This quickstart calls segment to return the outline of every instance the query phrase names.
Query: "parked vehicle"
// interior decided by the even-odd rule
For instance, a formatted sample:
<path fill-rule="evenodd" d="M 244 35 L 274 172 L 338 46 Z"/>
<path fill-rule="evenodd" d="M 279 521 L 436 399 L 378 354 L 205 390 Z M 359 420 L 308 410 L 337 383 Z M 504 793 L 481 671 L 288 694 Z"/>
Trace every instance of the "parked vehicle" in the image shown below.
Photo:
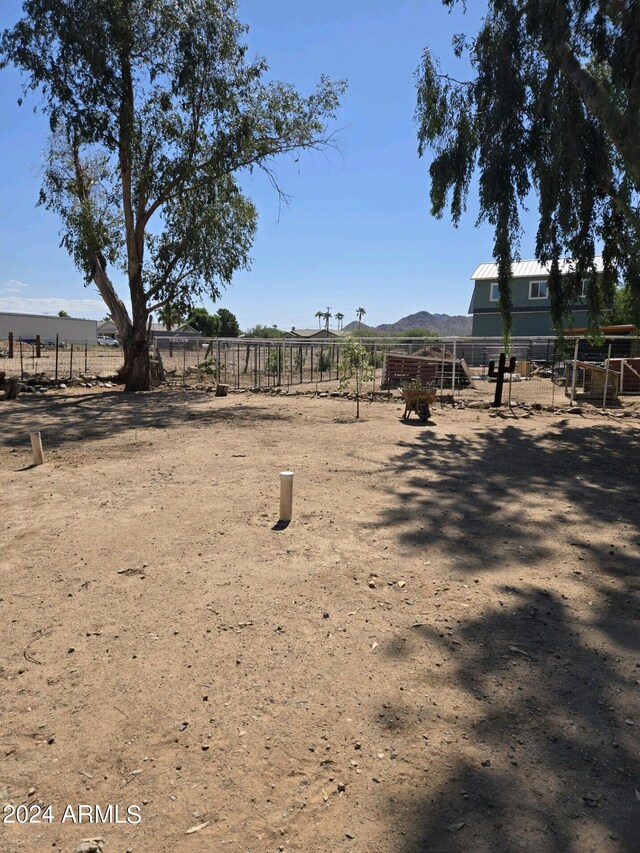
<path fill-rule="evenodd" d="M 111 338 L 107 336 L 98 336 L 97 341 L 99 346 L 116 347 L 120 346 L 119 342 L 115 339 Z"/>

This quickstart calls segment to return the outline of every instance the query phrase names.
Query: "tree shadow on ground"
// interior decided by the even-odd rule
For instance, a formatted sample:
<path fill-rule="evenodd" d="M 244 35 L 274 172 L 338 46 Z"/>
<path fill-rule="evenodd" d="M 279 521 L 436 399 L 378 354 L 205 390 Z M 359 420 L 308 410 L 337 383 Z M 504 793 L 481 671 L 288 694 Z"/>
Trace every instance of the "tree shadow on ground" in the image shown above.
<path fill-rule="evenodd" d="M 541 494 L 561 499 L 569 511 L 606 523 L 637 524 L 640 513 L 639 481 L 640 433 L 599 425 L 588 428 L 575 428 L 562 421 L 544 433 L 528 434 L 511 425 L 494 432 L 481 429 L 468 441 L 453 433 L 439 436 L 426 427 L 414 440 L 399 443 L 402 453 L 391 461 L 390 468 L 397 504 L 382 517 L 385 526 L 396 529 L 400 544 L 425 548 L 439 544 L 454 548 L 463 571 L 475 572 L 518 561 L 533 568 L 547 556 L 543 538 L 553 532 L 559 537 L 572 526 L 566 515 L 540 515 L 534 504 Z M 573 537 L 565 543 L 577 548 L 581 543 Z"/>
<path fill-rule="evenodd" d="M 411 737 L 411 720 L 420 719 L 420 730 L 444 776 L 401 802 L 406 819 L 405 852 L 450 850 L 597 851 L 607 849 L 640 850 L 640 766 L 637 745 L 640 662 L 640 578 L 638 551 L 640 434 L 599 424 L 581 428 L 564 421 L 534 434 L 509 426 L 493 431 L 482 428 L 467 442 L 455 435 L 435 436 L 427 430 L 410 443 L 403 443 L 394 463 L 399 502 L 384 518 L 405 547 L 435 545 L 458 557 L 454 575 L 471 588 L 483 570 L 505 570 L 505 582 L 465 617 L 454 619 L 444 597 L 432 616 L 414 625 L 404 643 L 385 643 L 379 650 L 397 666 L 416 673 L 416 708 L 402 710 Z M 564 502 L 564 518 L 545 518 L 546 497 Z M 611 525 L 610 545 L 591 535 L 590 524 Z M 579 587 L 574 597 L 555 587 L 564 581 Z M 558 556 L 559 547 L 572 553 L 569 567 Z M 441 743 L 443 725 L 451 728 L 450 743 Z M 390 801 L 390 814 L 398 815 L 398 797 Z"/>
<path fill-rule="evenodd" d="M 4 417 L 0 420 L 0 446 L 15 447 L 28 444 L 28 433 L 33 430 L 41 430 L 46 448 L 57 448 L 78 440 L 101 440 L 132 429 L 163 429 L 186 425 L 197 427 L 218 423 L 245 423 L 249 421 L 290 420 L 290 416 L 273 408 L 247 403 L 240 397 L 234 405 L 223 408 L 200 408 L 203 403 L 215 405 L 213 396 L 204 392 L 184 391 L 163 391 L 140 394 L 128 394 L 118 391 L 75 395 L 26 396 L 3 406 Z"/>

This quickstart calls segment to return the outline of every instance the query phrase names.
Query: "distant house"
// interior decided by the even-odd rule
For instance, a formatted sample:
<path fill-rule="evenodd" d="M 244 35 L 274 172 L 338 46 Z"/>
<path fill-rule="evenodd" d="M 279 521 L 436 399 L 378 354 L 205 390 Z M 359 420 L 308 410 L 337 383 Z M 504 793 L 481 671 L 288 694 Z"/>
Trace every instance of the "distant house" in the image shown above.
<path fill-rule="evenodd" d="M 118 337 L 118 331 L 114 322 L 110 319 L 106 319 L 97 323 L 97 333 L 99 337 L 109 337 L 115 339 Z"/>
<path fill-rule="evenodd" d="M 512 312 L 512 335 L 525 337 L 548 336 L 555 334 L 551 318 L 548 294 L 549 268 L 535 260 L 525 260 L 513 264 L 511 289 L 513 305 Z M 503 324 L 498 305 L 498 271 L 496 263 L 482 263 L 470 277 L 475 283 L 469 311 L 473 316 L 472 337 L 500 337 L 503 331 Z M 586 301 L 586 280 L 579 298 L 570 308 L 573 316 L 573 327 L 588 327 L 588 311 Z M 561 263 L 561 272 L 566 275 L 570 270 L 570 261 L 564 259 Z M 598 273 L 603 270 L 602 257 L 595 257 L 595 263 Z"/>
<path fill-rule="evenodd" d="M 317 329 L 294 329 L 284 333 L 284 338 L 289 339 L 307 341 L 314 341 L 328 339 L 339 339 L 345 337 L 347 333 L 341 330 L 329 330 L 325 328 Z"/>
<path fill-rule="evenodd" d="M 164 337 L 183 338 L 202 337 L 202 333 L 184 321 L 174 325 L 171 330 L 167 330 L 166 325 L 158 323 L 152 323 L 150 327 L 150 332 L 153 337 L 160 338 Z"/>
<path fill-rule="evenodd" d="M 97 345 L 97 321 L 91 320 L 43 314 L 32 314 L 9 312 L 0 312 L 0 340 L 7 340 L 9 333 L 13 333 L 16 343 L 20 338 L 24 341 L 33 341 L 39 334 L 42 344 L 55 343 L 56 338 L 67 343 L 86 343 L 90 345 Z"/>
<path fill-rule="evenodd" d="M 158 347 L 163 348 L 178 346 L 185 346 L 194 340 L 202 337 L 202 333 L 187 323 L 183 322 L 179 323 L 169 331 L 164 324 L 160 324 L 152 323 L 150 327 L 150 336 L 153 341 Z"/>

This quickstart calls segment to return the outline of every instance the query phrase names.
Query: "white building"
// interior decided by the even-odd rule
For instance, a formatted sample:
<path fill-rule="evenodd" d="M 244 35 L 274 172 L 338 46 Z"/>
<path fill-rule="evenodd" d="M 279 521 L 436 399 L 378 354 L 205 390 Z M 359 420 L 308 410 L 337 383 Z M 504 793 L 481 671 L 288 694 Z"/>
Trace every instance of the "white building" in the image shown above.
<path fill-rule="evenodd" d="M 26 314 L 9 312 L 0 312 L 0 340 L 4 341 L 8 339 L 9 333 L 13 333 L 15 344 L 19 339 L 26 340 L 33 340 L 40 334 L 41 343 L 55 343 L 56 335 L 66 343 L 85 343 L 92 345 L 97 345 L 97 321 L 51 315 Z"/>

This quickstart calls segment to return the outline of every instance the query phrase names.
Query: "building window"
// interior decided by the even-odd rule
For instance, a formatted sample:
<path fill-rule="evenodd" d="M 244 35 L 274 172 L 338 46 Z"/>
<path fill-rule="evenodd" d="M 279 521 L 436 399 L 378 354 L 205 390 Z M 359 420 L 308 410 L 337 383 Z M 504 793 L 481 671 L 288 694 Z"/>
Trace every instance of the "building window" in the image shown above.
<path fill-rule="evenodd" d="M 529 292 L 529 299 L 533 300 L 536 299 L 546 299 L 548 294 L 547 289 L 547 283 L 544 281 L 534 281 L 530 283 Z"/>
<path fill-rule="evenodd" d="M 499 301 L 499 287 L 498 283 L 490 283 L 490 301 L 495 302 Z"/>

